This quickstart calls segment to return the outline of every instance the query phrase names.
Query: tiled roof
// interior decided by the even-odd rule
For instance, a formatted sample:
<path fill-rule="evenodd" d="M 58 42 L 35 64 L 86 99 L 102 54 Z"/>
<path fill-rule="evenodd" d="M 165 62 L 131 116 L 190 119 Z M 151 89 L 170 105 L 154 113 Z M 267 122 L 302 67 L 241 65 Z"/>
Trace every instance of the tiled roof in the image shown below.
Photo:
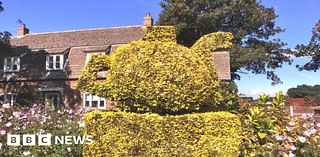
<path fill-rule="evenodd" d="M 34 52 L 39 52 L 28 55 L 21 63 L 31 62 L 29 58 L 37 58 L 41 61 L 41 65 L 37 63 L 36 64 L 41 70 L 37 72 L 33 72 L 26 70 L 31 68 L 22 68 L 25 73 L 20 75 L 20 79 L 51 79 L 64 77 L 75 79 L 79 78 L 85 65 L 87 52 L 105 52 L 109 49 L 115 48 L 117 44 L 124 44 L 134 40 L 140 40 L 144 35 L 144 31 L 142 30 L 142 26 L 128 26 L 124 27 L 102 28 L 95 29 L 91 29 L 68 31 L 56 32 L 40 33 L 28 34 L 22 37 L 11 39 L 11 44 L 19 54 L 25 53 L 29 48 Z M 67 59 L 65 65 L 64 76 L 58 77 L 58 73 L 54 72 L 50 73 L 50 78 L 45 68 L 45 58 L 46 57 L 40 54 L 48 54 L 46 53 L 52 54 L 63 53 Z M 218 75 L 220 80 L 230 80 L 230 65 L 229 52 L 223 52 L 214 52 L 213 58 L 217 69 Z"/>
<path fill-rule="evenodd" d="M 108 45 L 122 43 L 127 43 L 133 40 L 141 39 L 145 35 L 141 27 L 142 26 L 128 26 L 126 27 L 100 28 L 96 29 L 77 30 L 71 31 L 56 32 L 42 33 L 28 34 L 22 37 L 12 39 L 11 42 L 12 45 L 17 47 L 26 46 L 31 49 L 42 49 L 57 50 L 59 49 L 64 50 L 71 47 L 88 46 L 93 46 Z"/>

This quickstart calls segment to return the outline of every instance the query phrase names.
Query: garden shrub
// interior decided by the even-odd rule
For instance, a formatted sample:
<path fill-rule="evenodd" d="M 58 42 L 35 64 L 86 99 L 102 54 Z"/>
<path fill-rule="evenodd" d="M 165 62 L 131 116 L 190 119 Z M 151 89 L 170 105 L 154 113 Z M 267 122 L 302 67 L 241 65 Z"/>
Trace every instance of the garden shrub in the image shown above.
<path fill-rule="evenodd" d="M 238 115 L 242 121 L 242 132 L 241 153 L 240 157 L 255 156 L 295 157 L 293 156 L 302 157 L 320 156 L 320 123 L 315 121 L 316 120 L 309 115 L 303 115 L 300 117 L 289 117 L 288 113 L 285 112 L 285 98 L 284 96 L 280 91 L 271 101 L 268 95 L 261 95 L 259 99 L 255 102 L 247 102 L 244 104 L 240 104 L 240 106 L 244 106 Z"/>
<path fill-rule="evenodd" d="M 154 26 L 145 28 L 146 34 L 144 38 L 119 47 L 110 56 L 103 59 L 100 55 L 100 62 L 96 61 L 92 61 L 86 68 L 80 79 L 79 85 L 79 89 L 83 91 L 93 93 L 100 96 L 106 97 L 114 101 L 120 110 L 141 113 L 150 112 L 162 114 L 174 114 L 189 113 L 197 111 L 201 111 L 205 108 L 218 107 L 223 98 L 219 90 L 219 82 L 214 64 L 212 58 L 212 53 L 217 50 L 226 49 L 231 47 L 232 34 L 219 32 L 209 34 L 198 40 L 192 48 L 188 48 L 181 45 L 177 44 L 175 40 L 174 27 L 168 26 Z M 96 83 L 97 79 L 96 72 L 101 66 L 109 68 L 105 83 Z M 99 67 L 94 69 L 92 72 L 92 67 Z M 97 57 L 91 60 L 99 58 Z M 98 64 L 104 64 L 99 66 Z"/>
<path fill-rule="evenodd" d="M 93 136 L 94 143 L 90 145 L 84 145 L 84 156 L 145 156 L 205 156 L 228 157 L 234 157 L 238 156 L 240 140 L 241 123 L 238 117 L 230 113 L 224 112 L 213 112 L 178 115 L 172 115 L 162 116 L 150 113 L 142 114 L 119 112 L 102 112 L 96 111 L 85 114 L 85 133 Z"/>

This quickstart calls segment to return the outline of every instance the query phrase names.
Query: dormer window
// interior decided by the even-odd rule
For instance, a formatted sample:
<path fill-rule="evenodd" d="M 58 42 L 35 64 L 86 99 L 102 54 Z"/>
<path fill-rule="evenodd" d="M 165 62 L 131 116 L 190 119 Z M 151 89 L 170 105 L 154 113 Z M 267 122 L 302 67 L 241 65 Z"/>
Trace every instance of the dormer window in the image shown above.
<path fill-rule="evenodd" d="M 4 60 L 4 71 L 7 72 L 18 72 L 20 69 L 20 58 L 18 57 L 6 57 Z"/>
<path fill-rule="evenodd" d="M 46 69 L 49 70 L 62 70 L 63 68 L 63 55 L 48 55 L 46 58 Z"/>

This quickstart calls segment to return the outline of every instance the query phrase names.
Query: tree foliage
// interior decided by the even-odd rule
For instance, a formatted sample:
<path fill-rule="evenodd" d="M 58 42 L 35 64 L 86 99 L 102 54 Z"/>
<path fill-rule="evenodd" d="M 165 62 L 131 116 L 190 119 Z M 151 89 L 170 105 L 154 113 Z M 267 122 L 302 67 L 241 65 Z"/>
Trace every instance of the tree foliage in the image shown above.
<path fill-rule="evenodd" d="M 158 24 L 163 25 L 175 25 L 177 28 L 177 35 L 178 43 L 188 46 L 190 46 L 203 35 L 213 32 L 221 31 L 226 32 L 230 32 L 234 35 L 233 44 L 233 48 L 231 51 L 231 68 L 233 79 L 240 79 L 239 73 L 246 73 L 250 72 L 256 74 L 266 74 L 268 79 L 272 80 L 273 83 L 282 83 L 273 70 L 280 67 L 286 62 L 291 63 L 290 58 L 283 53 L 290 51 L 287 49 L 283 49 L 284 43 L 277 39 L 269 39 L 276 34 L 285 31 L 282 29 L 275 26 L 275 19 L 277 17 L 273 8 L 268 8 L 262 5 L 261 2 L 254 0 L 172 0 L 163 0 L 160 4 L 163 10 L 159 18 Z"/>
<path fill-rule="evenodd" d="M 308 85 L 298 85 L 296 88 L 292 88 L 288 89 L 287 94 L 289 96 L 293 98 L 300 98 L 313 97 L 317 99 L 318 100 L 320 100 L 320 85 L 316 85 L 312 86 Z"/>
<path fill-rule="evenodd" d="M 311 70 L 316 71 L 319 69 L 320 65 L 320 19 L 312 30 L 312 36 L 310 42 L 306 45 L 300 44 L 302 45 L 297 45 L 296 50 L 297 48 L 298 52 L 296 55 L 298 57 L 302 57 L 307 56 L 311 57 L 311 60 L 307 63 L 303 65 L 297 65 L 297 68 L 299 68 L 299 70 Z"/>
<path fill-rule="evenodd" d="M 3 8 L 1 0 L 0 3 L 0 12 L 3 11 Z"/>
<path fill-rule="evenodd" d="M 6 31 L 2 32 L 0 30 L 0 53 L 7 52 L 10 48 L 10 44 L 9 40 L 11 35 L 10 33 Z M 1 1 L 0 2 L 0 12 L 2 12 L 4 8 L 3 9 L 3 5 Z"/>

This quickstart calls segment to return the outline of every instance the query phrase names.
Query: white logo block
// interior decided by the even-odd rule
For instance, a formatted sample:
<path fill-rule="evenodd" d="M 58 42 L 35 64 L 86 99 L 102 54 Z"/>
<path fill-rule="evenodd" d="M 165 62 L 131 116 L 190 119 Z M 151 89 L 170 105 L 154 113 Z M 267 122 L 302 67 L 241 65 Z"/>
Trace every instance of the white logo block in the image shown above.
<path fill-rule="evenodd" d="M 19 146 L 20 144 L 20 135 L 11 134 L 7 134 L 7 145 L 10 146 Z"/>
<path fill-rule="evenodd" d="M 51 145 L 51 141 L 52 135 L 50 134 L 41 134 L 39 135 L 38 136 L 38 145 L 41 146 L 46 146 Z"/>
<path fill-rule="evenodd" d="M 23 145 L 26 146 L 35 146 L 36 142 L 36 136 L 33 134 L 25 134 L 24 136 L 23 134 L 23 138 L 22 142 L 23 140 Z"/>

